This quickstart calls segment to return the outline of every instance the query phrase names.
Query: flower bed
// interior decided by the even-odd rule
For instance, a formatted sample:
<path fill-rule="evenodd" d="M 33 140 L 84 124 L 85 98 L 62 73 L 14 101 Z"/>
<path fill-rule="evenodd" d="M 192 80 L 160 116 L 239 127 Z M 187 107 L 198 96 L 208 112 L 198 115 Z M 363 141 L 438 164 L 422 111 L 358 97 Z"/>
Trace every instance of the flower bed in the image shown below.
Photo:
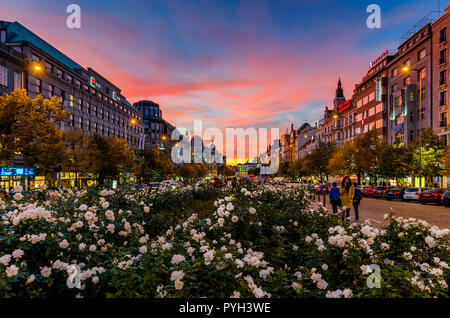
<path fill-rule="evenodd" d="M 376 229 L 368 224 L 354 225 L 342 220 L 340 215 L 330 214 L 326 209 L 312 210 L 309 195 L 303 188 L 259 186 L 234 190 L 229 188 L 219 190 L 187 187 L 174 190 L 132 192 L 91 189 L 87 192 L 66 193 L 61 197 L 42 202 L 29 203 L 21 193 L 9 202 L 2 202 L 2 223 L 0 227 L 0 297 L 49 297 L 53 296 L 80 297 L 358 297 L 447 297 L 449 274 L 449 230 L 441 230 L 420 220 L 396 218 L 389 214 L 390 224 L 382 229 Z M 68 274 L 67 269 L 70 264 L 79 264 L 81 288 L 69 288 L 67 284 Z M 375 273 L 373 264 L 379 266 L 381 279 L 379 288 L 368 288 L 367 278 Z"/>

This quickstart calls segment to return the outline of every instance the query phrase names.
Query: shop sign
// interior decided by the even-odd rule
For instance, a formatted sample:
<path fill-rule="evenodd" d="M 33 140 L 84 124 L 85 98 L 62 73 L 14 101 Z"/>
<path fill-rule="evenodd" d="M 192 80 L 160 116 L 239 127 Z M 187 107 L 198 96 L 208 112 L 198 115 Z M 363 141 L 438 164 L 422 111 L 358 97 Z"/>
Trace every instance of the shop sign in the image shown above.
<path fill-rule="evenodd" d="M 378 77 L 376 81 L 376 101 L 382 101 L 382 81 L 381 77 Z"/>
<path fill-rule="evenodd" d="M 373 115 L 371 116 L 366 118 L 362 120 L 362 125 L 363 125 L 374 120 L 375 119 L 375 115 Z"/>
<path fill-rule="evenodd" d="M 348 109 L 351 105 L 351 100 L 348 100 L 343 103 L 339 105 L 338 106 L 338 113 L 344 112 L 343 111 Z"/>
<path fill-rule="evenodd" d="M 98 82 L 97 84 L 95 77 L 91 76 L 90 79 L 90 85 L 95 88 L 100 88 L 101 86 Z"/>
<path fill-rule="evenodd" d="M 33 168 L 13 167 L 1 167 L 0 174 L 2 176 L 23 176 L 34 175 L 34 171 Z"/>

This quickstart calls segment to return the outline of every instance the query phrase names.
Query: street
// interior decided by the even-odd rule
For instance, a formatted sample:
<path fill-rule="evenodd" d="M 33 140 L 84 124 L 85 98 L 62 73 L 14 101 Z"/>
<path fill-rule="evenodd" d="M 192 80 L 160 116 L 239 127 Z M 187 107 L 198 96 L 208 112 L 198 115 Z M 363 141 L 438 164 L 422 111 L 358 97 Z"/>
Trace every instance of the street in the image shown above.
<path fill-rule="evenodd" d="M 360 221 L 370 220 L 373 226 L 380 227 L 388 223 L 384 220 L 384 214 L 389 212 L 391 207 L 396 217 L 413 218 L 425 220 L 431 225 L 435 225 L 442 229 L 445 228 L 450 228 L 450 208 L 429 203 L 424 205 L 417 202 L 403 202 L 398 200 L 388 201 L 383 199 L 363 198 L 359 208 L 359 215 Z M 332 208 L 327 195 L 326 202 L 326 207 L 331 210 Z M 351 215 L 352 221 L 354 221 L 354 213 L 352 208 Z M 323 202 L 323 196 L 320 197 L 320 202 Z"/>

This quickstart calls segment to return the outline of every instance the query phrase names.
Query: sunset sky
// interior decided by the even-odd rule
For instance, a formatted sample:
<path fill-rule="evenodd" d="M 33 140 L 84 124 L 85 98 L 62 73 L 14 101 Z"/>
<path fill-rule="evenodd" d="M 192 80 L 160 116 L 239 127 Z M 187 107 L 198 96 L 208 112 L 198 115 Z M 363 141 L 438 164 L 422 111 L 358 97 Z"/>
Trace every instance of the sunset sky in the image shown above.
<path fill-rule="evenodd" d="M 23 0 L 0 0 L 0 20 L 18 21 L 83 66 L 93 68 L 118 86 L 130 102 L 148 98 L 161 105 L 165 119 L 177 126 L 191 127 L 194 119 L 202 119 L 204 127 L 279 127 L 283 132 L 293 122 L 297 128 L 304 120 L 311 122 L 319 120 L 325 105 L 331 105 L 338 77 L 342 80 L 345 96 L 350 99 L 354 86 L 368 70 L 368 63 L 384 51 L 397 48 L 400 36 L 428 12 L 438 9 L 438 0 L 356 1 L 286 0 L 146 0 L 100 1 L 74 0 L 70 1 L 52 0 L 27 1 Z M 82 22 L 81 29 L 67 29 L 65 22 L 67 17 L 66 6 L 74 2 L 81 6 Z M 381 6 L 381 29 L 368 29 L 366 8 L 371 2 Z M 441 10 L 447 4 L 441 0 Z"/>

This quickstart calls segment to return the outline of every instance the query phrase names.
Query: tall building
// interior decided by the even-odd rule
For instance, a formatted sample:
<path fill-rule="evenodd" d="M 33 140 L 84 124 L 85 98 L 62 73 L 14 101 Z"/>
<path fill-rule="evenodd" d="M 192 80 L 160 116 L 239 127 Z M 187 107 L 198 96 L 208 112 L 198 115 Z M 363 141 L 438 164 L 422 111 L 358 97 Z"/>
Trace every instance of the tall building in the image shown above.
<path fill-rule="evenodd" d="M 388 98 L 389 102 L 388 113 L 389 122 L 388 129 L 388 142 L 393 143 L 397 140 L 407 145 L 413 141 L 425 127 L 432 127 L 432 103 L 431 99 L 432 91 L 431 83 L 432 79 L 431 72 L 432 66 L 431 41 L 432 35 L 431 24 L 427 24 L 418 30 L 398 47 L 398 52 L 387 66 L 389 78 L 388 91 Z M 409 70 L 404 72 L 405 67 Z"/>
<path fill-rule="evenodd" d="M 90 67 L 84 68 L 35 34 L 17 22 L 0 21 L 0 93 L 9 92 L 15 89 L 24 88 L 32 98 L 40 94 L 47 98 L 57 96 L 61 101 L 61 106 L 71 113 L 69 126 L 63 125 L 59 128 L 69 131 L 73 127 L 80 128 L 91 134 L 95 133 L 104 136 L 114 136 L 127 139 L 128 146 L 138 149 L 142 147 L 144 128 L 141 114 L 127 101 L 120 88 Z"/>
<path fill-rule="evenodd" d="M 393 53 L 385 51 L 376 59 L 370 63 L 368 71 L 359 83 L 355 85 L 353 100 L 356 105 L 356 124 L 354 128 L 355 135 L 361 135 L 366 133 L 370 130 L 375 129 L 380 137 L 387 142 L 387 97 L 388 73 L 387 66 L 392 58 Z"/>
<path fill-rule="evenodd" d="M 146 100 L 142 100 L 133 104 L 136 109 L 141 113 L 143 117 L 145 138 L 144 149 L 160 149 L 166 144 L 163 140 L 170 140 L 172 132 L 176 128 L 163 119 L 162 112 L 160 108 L 159 104 Z"/>
<path fill-rule="evenodd" d="M 432 37 L 432 46 L 431 44 L 432 54 L 431 78 L 432 88 L 432 101 L 433 111 L 432 115 L 433 123 L 433 128 L 440 136 L 444 136 L 447 145 L 450 145 L 450 127 L 449 104 L 449 78 L 450 72 L 448 63 L 449 61 L 449 44 L 448 46 L 450 27 L 450 4 L 445 9 L 445 13 L 433 23 L 431 27 L 433 36 Z"/>

